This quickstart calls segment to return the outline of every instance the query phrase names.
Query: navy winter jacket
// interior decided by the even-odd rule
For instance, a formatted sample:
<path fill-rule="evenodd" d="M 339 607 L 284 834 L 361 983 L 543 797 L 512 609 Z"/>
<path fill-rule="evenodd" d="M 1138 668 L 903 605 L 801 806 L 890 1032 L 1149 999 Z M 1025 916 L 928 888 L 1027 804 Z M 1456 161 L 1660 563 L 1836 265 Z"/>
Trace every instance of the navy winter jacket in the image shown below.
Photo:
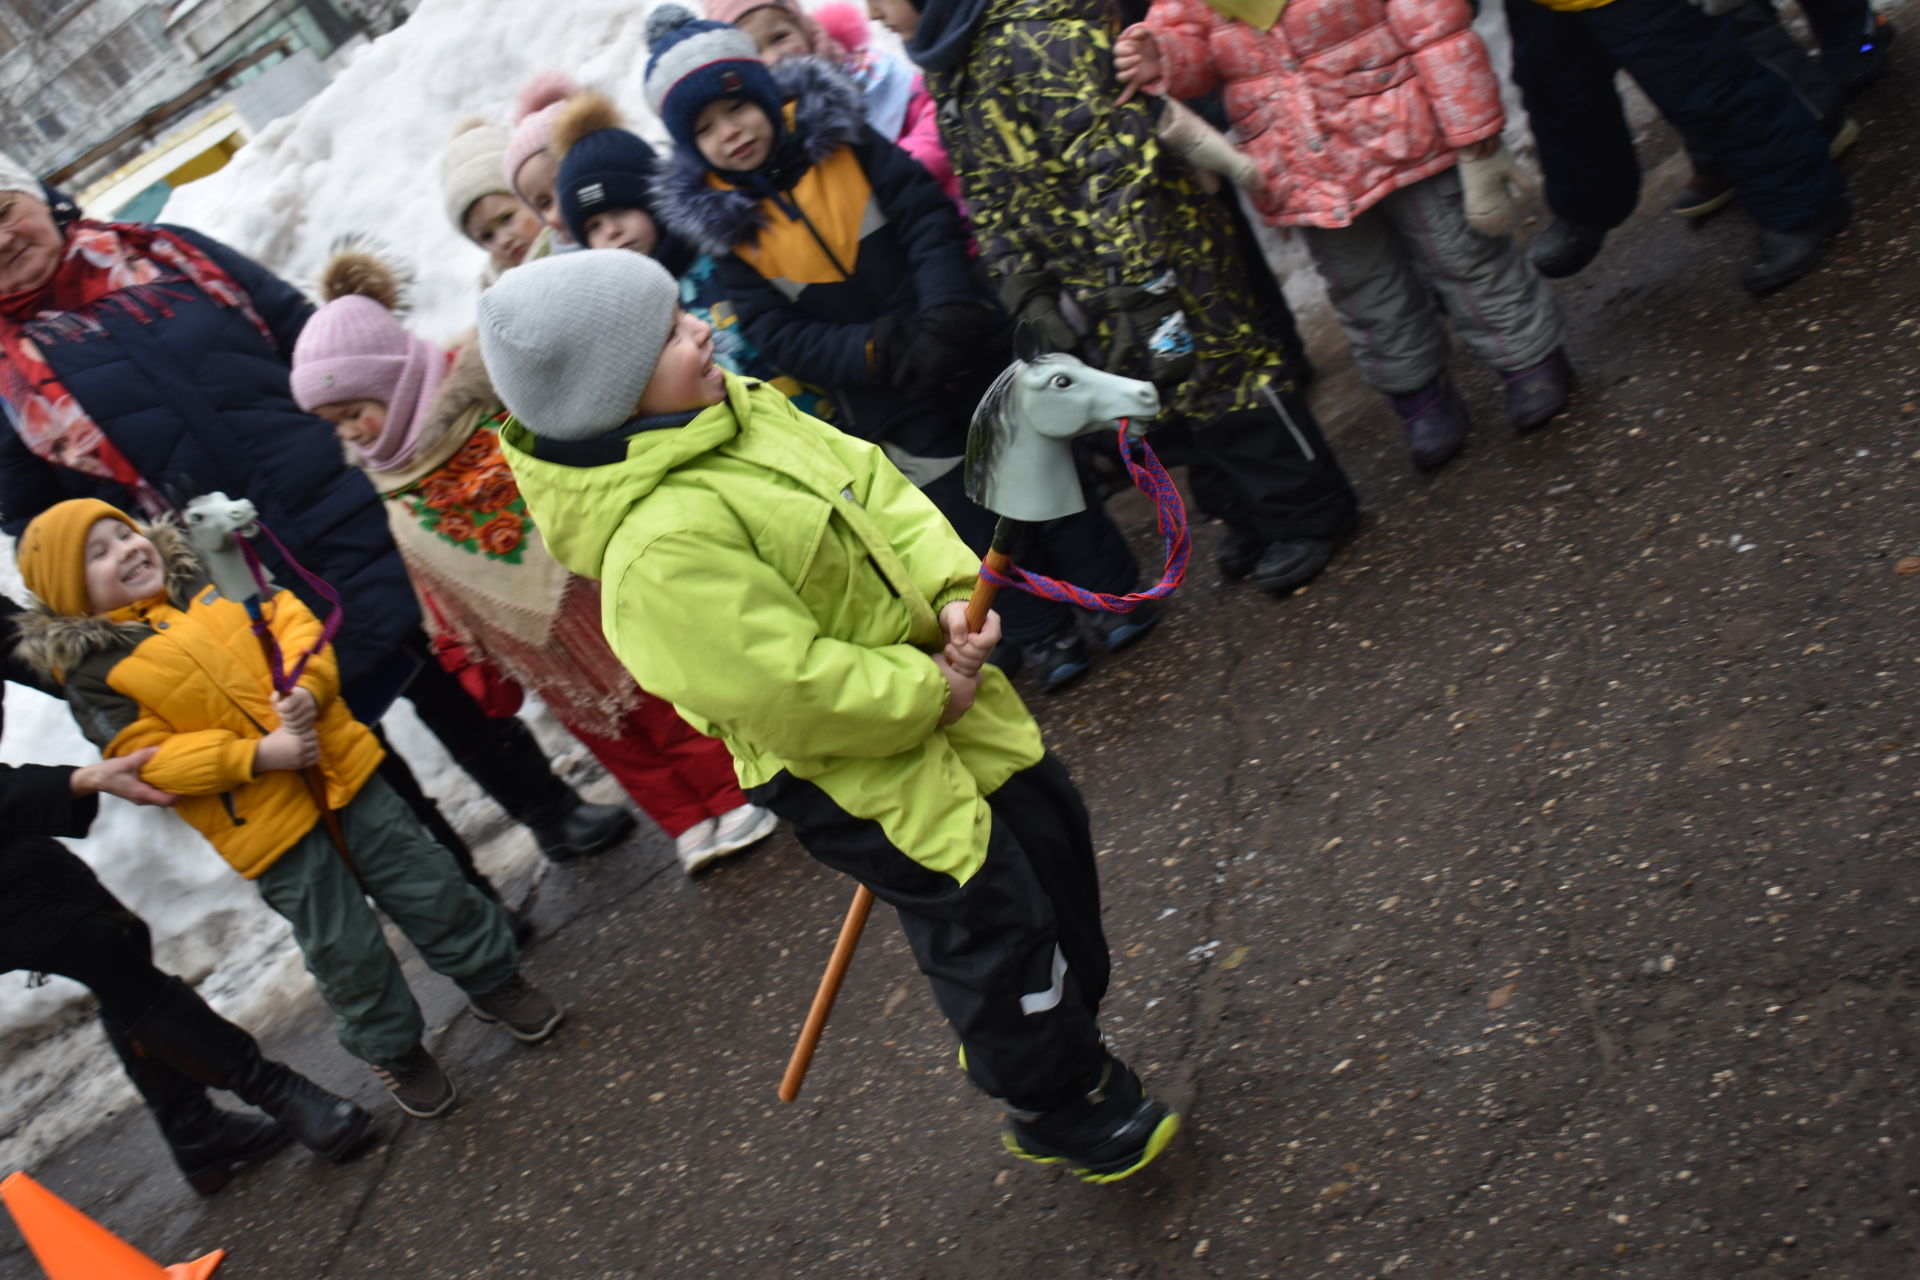
<path fill-rule="evenodd" d="M 289 391 L 290 358 L 296 338 L 314 309 L 297 290 L 234 250 L 184 228 L 168 228 L 209 255 L 245 292 L 273 336 L 270 342 L 241 310 L 219 306 L 186 280 L 169 285 L 165 302 L 172 315 L 142 320 L 111 308 L 98 313 L 100 332 L 68 340 L 26 325 L 55 373 L 134 468 L 155 488 L 179 502 L 217 490 L 253 501 L 263 521 L 308 570 L 331 585 L 344 602 L 344 625 L 335 642 L 347 703 L 362 721 L 376 721 L 417 670 L 419 610 L 405 567 L 394 547 L 381 500 L 359 469 L 349 465 L 330 425 L 298 408 Z M 69 497 L 94 496 L 134 512 L 131 496 L 115 483 L 51 464 L 34 455 L 14 431 L 0 432 L 0 529 L 16 537 L 34 515 Z M 262 538 L 257 545 L 279 585 L 291 587 L 322 617 L 329 607 Z"/>
<path fill-rule="evenodd" d="M 668 225 L 718 257 L 719 275 L 749 337 L 773 368 L 829 390 L 838 411 L 833 424 L 850 434 L 888 446 L 888 454 L 919 484 L 929 479 L 915 459 L 936 460 L 934 474 L 962 454 L 974 397 L 907 396 L 870 370 L 869 353 L 878 326 L 899 325 L 928 308 L 952 304 L 997 308 L 969 256 L 967 234 L 951 201 L 917 160 L 865 124 L 859 91 L 842 75 L 810 57 L 783 61 L 774 74 L 790 107 L 784 151 L 798 154 L 781 178 L 781 193 L 765 200 L 741 187 L 714 184 L 700 156 L 681 147 L 655 194 Z M 990 377 L 1002 362 L 997 355 L 983 360 Z M 761 173 L 774 172 L 779 155 Z"/>

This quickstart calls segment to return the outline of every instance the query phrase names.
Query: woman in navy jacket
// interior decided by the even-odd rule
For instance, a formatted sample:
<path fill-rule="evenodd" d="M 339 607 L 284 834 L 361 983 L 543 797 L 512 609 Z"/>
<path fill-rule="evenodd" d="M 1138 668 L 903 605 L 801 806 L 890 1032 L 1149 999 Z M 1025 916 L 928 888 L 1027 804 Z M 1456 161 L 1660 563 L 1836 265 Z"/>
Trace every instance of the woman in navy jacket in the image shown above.
<path fill-rule="evenodd" d="M 340 593 L 346 621 L 337 639 L 345 696 L 358 718 L 373 724 L 403 690 L 453 755 L 515 818 L 533 827 L 543 850 L 557 859 L 610 846 L 633 828 L 624 809 L 586 804 L 552 773 L 536 742 L 518 720 L 487 718 L 454 680 L 429 659 L 416 600 L 377 496 L 360 471 L 348 465 L 328 424 L 299 410 L 288 387 L 290 353 L 313 308 L 298 291 L 232 249 L 186 229 L 84 221 L 70 204 L 0 155 L 0 401 L 14 430 L 0 433 L 0 530 L 15 535 L 35 514 L 68 497 L 94 496 L 154 519 L 198 493 L 221 491 L 253 501 L 264 522 L 310 570 Z M 468 867 L 472 857 L 393 752 L 382 771 Z M 321 613 L 330 608 L 270 546 L 260 548 L 276 578 Z"/>

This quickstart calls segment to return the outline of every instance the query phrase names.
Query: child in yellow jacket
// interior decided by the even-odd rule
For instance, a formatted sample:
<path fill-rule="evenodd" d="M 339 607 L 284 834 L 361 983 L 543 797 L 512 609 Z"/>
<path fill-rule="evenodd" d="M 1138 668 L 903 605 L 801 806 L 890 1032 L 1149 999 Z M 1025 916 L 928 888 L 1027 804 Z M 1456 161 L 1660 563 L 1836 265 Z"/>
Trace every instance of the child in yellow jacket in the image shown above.
<path fill-rule="evenodd" d="M 373 773 L 384 750 L 339 697 L 338 665 L 317 618 L 289 591 L 279 591 L 268 605 L 270 631 L 290 667 L 310 652 L 291 691 L 276 693 L 266 654 L 243 603 L 221 596 L 183 536 L 169 526 L 144 527 L 99 499 L 73 499 L 50 508 L 28 524 L 17 547 L 22 578 L 38 603 L 20 622 L 22 655 L 64 685 L 76 722 L 107 758 L 157 748 L 142 770 L 143 781 L 181 797 L 175 809 L 288 920 L 347 1050 L 372 1065 L 404 1111 L 425 1118 L 445 1113 L 456 1091 L 421 1042 L 425 1022 L 366 897 L 393 919 L 434 969 L 460 984 L 478 1018 L 503 1021 L 517 1038 L 532 1042 L 551 1034 L 563 1011 L 519 976 L 519 951 L 500 909 L 466 882 L 450 854 L 427 835 L 399 797 Z M 351 864 L 336 848 L 303 773 L 316 774 L 338 819 Z"/>

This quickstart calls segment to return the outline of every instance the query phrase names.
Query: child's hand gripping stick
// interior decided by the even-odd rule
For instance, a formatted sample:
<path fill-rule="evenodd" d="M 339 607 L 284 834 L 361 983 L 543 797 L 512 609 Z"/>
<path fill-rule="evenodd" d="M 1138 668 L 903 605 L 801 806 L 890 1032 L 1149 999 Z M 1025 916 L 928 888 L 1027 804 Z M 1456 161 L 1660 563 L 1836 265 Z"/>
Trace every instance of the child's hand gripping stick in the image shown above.
<path fill-rule="evenodd" d="M 975 676 L 999 639 L 998 617 L 990 611 L 999 583 L 1018 574 L 1010 554 L 1026 524 L 1065 517 L 1086 508 L 1071 450 L 1072 437 L 1120 425 L 1124 435 L 1128 418 L 1156 416 L 1161 404 L 1154 385 L 1094 370 L 1072 356 L 1045 352 L 1036 328 L 1023 324 L 1016 333 L 1016 361 L 990 387 L 973 417 L 965 460 L 967 496 L 1001 518 L 965 612 L 965 632 L 957 635 L 950 610 L 940 619 L 946 642 L 943 656 L 952 668 Z M 791 1103 L 797 1096 L 875 899 L 871 890 L 862 884 L 856 892 L 779 1089 L 780 1099 Z M 1141 598 L 1166 594 L 1178 580 L 1177 571 Z M 1184 571 L 1186 529 L 1181 512 L 1179 570 Z"/>

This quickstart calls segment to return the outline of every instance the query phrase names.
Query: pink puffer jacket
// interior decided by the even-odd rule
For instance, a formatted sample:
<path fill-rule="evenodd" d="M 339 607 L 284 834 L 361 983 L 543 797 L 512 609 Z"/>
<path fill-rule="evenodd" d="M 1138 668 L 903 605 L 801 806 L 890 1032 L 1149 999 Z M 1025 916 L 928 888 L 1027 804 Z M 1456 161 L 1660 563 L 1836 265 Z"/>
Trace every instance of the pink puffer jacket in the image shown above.
<path fill-rule="evenodd" d="M 926 168 L 965 215 L 958 180 L 938 129 L 937 107 L 921 76 L 916 74 L 901 133 L 895 141 Z"/>
<path fill-rule="evenodd" d="M 1155 0 L 1142 28 L 1153 33 L 1163 75 L 1149 90 L 1185 100 L 1222 88 L 1237 143 L 1267 171 L 1267 186 L 1253 198 L 1267 222 L 1277 225 L 1344 226 L 1389 193 L 1454 165 L 1455 150 L 1499 134 L 1504 122 L 1497 81 L 1485 46 L 1473 31 L 1467 0 L 1289 0 L 1279 22 L 1268 32 L 1222 16 L 1199 0 Z"/>

